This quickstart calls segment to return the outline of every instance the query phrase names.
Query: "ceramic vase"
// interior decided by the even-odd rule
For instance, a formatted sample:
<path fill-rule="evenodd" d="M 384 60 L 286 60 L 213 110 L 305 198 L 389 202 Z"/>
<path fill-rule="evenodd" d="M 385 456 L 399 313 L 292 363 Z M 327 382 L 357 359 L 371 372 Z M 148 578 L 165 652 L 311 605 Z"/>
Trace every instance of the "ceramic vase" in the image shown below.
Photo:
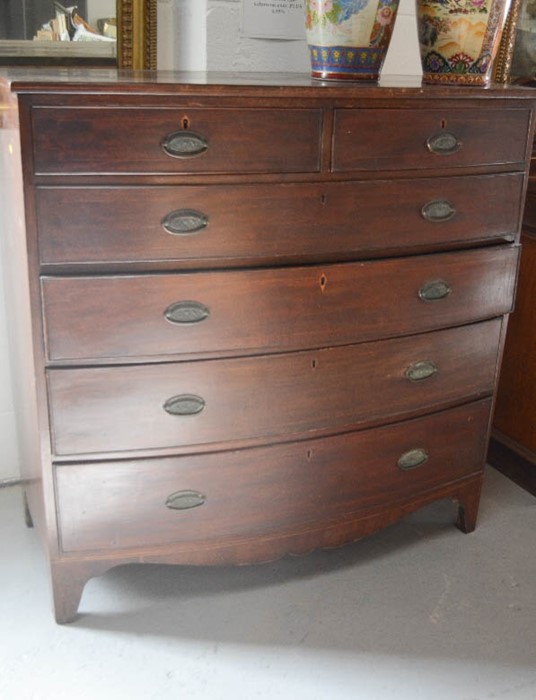
<path fill-rule="evenodd" d="M 399 0 L 305 0 L 307 42 L 310 53 L 312 77 L 325 80 L 377 80 L 387 52 L 396 17 Z"/>
<path fill-rule="evenodd" d="M 485 86 L 490 81 L 494 59 L 499 46 L 501 35 L 510 5 L 510 0 L 416 0 L 417 19 L 420 49 L 423 72 L 423 82 L 428 83 L 463 84 Z"/>

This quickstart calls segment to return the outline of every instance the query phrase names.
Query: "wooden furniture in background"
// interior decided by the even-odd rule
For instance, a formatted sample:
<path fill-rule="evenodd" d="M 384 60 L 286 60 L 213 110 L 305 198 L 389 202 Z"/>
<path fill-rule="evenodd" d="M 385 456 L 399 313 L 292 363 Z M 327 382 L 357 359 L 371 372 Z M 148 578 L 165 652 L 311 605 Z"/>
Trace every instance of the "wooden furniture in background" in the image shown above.
<path fill-rule="evenodd" d="M 467 533 L 475 527 L 499 360 L 516 281 L 520 219 L 523 206 L 534 104 L 530 90 L 423 87 L 405 82 L 376 86 L 312 84 L 307 76 L 271 75 L 190 77 L 135 74 L 118 78 L 17 80 L 27 223 L 27 267 L 10 258 L 12 293 L 22 301 L 13 321 L 20 348 L 30 347 L 30 318 L 34 359 L 22 359 L 17 384 L 36 396 L 36 417 L 28 416 L 22 440 L 35 459 L 25 459 L 28 500 L 32 518 L 44 536 L 50 560 L 57 621 L 74 619 L 86 580 L 112 567 L 131 562 L 191 564 L 244 564 L 346 543 L 372 532 L 437 499 L 450 498 L 459 504 L 458 526 Z M 28 283 L 31 309 L 22 312 Z"/>
<path fill-rule="evenodd" d="M 531 177 L 529 181 L 522 235 L 522 251 L 515 310 L 510 318 L 499 384 L 495 414 L 488 458 L 490 463 L 525 489 L 536 495 L 536 180 Z"/>

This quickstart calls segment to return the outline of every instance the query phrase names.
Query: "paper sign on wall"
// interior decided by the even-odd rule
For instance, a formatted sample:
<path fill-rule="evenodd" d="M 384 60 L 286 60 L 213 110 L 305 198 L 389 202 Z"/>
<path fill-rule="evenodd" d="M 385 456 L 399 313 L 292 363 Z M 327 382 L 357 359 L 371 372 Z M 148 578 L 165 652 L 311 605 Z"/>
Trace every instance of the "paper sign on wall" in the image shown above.
<path fill-rule="evenodd" d="M 241 31 L 243 36 L 253 38 L 278 39 L 305 39 L 305 19 L 304 8 L 305 0 L 242 0 L 242 24 Z"/>

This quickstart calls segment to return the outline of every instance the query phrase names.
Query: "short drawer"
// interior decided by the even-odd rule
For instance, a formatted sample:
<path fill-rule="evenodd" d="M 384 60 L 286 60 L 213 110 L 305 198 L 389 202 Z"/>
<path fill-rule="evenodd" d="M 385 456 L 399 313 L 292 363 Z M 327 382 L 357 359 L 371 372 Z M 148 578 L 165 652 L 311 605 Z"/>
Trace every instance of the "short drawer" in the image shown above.
<path fill-rule="evenodd" d="M 411 337 L 314 351 L 234 359 L 101 368 L 48 370 L 48 380 L 53 450 L 57 456 L 166 448 L 215 449 L 214 445 L 277 441 L 289 436 L 347 429 L 354 425 L 372 424 L 445 407 L 460 401 L 492 393 L 496 370 L 501 318 L 484 323 Z"/>
<path fill-rule="evenodd" d="M 311 172 L 319 170 L 322 115 L 321 109 L 190 109 L 164 108 L 34 107 L 32 111 L 34 143 L 34 169 L 36 174 L 213 173 Z"/>
<path fill-rule="evenodd" d="M 196 548 L 205 543 L 215 546 L 227 539 L 289 534 L 304 529 L 318 529 L 362 515 L 375 506 L 414 498 L 420 493 L 480 471 L 483 466 L 490 402 L 486 400 L 428 417 L 370 430 L 310 441 L 228 452 L 175 458 L 59 466 L 55 470 L 61 545 L 64 551 L 108 550 L 177 544 L 177 554 L 190 543 Z"/>
<path fill-rule="evenodd" d="M 518 138 L 520 134 L 527 134 L 530 121 L 530 111 L 526 109 L 506 109 L 494 111 L 492 117 L 487 109 L 445 109 L 393 109 L 348 109 L 335 111 L 333 171 L 438 168 L 468 167 L 512 163 L 517 163 L 523 166 L 529 144 L 527 140 Z"/>
<path fill-rule="evenodd" d="M 46 277 L 42 279 L 47 354 L 50 361 L 102 361 L 172 356 L 185 359 L 199 357 L 274 352 L 352 343 L 456 325 L 501 315 L 510 310 L 513 297 L 518 251 L 516 246 L 499 246 L 469 251 L 325 266 L 129 276 L 75 277 Z M 433 300 L 424 299 L 431 293 Z"/>
<path fill-rule="evenodd" d="M 342 258 L 379 251 L 443 247 L 516 236 L 519 226 L 524 176 L 518 173 L 488 176 L 326 183 L 266 184 L 262 185 L 150 187 L 40 187 L 36 189 L 40 260 L 43 264 L 142 263 L 149 261 L 175 261 L 183 265 L 201 264 L 205 267 L 225 266 L 235 262 L 258 264 L 296 259 Z"/>

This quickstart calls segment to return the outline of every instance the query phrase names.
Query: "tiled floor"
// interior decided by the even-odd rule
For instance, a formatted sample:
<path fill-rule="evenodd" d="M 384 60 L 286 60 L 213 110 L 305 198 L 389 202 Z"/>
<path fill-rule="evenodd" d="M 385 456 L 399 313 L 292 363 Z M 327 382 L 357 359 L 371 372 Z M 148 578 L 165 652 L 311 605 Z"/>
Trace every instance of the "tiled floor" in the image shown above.
<path fill-rule="evenodd" d="M 77 623 L 55 626 L 50 611 L 46 568 L 35 532 L 24 528 L 18 487 L 0 490 L 0 603 L 0 699 L 5 700 L 256 700 L 483 700 L 487 699 L 528 700 L 536 699 L 536 500 L 493 470 L 488 470 L 477 532 L 464 536 L 452 526 L 455 510 L 451 503 L 437 503 L 378 534 L 348 547 L 260 566 L 222 570 L 156 566 L 121 567 L 87 583 Z"/>

